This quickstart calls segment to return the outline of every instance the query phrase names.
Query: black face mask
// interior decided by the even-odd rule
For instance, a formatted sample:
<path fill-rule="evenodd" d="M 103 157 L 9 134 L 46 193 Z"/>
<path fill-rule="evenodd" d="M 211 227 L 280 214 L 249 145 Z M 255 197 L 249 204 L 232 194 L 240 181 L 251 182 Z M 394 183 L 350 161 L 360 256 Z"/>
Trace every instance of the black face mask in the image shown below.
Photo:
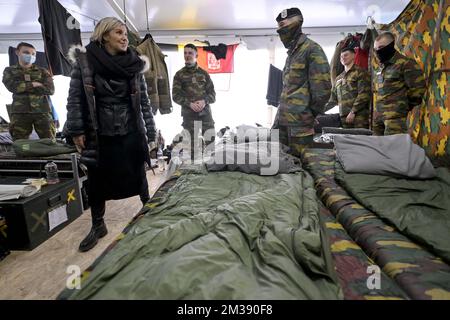
<path fill-rule="evenodd" d="M 292 23 L 292 24 L 279 29 L 277 31 L 280 37 L 280 39 L 286 48 L 290 48 L 290 47 L 295 39 L 297 34 L 301 33 L 301 23 L 297 21 Z"/>
<path fill-rule="evenodd" d="M 395 48 L 394 41 L 392 41 L 392 42 L 383 48 L 380 49 L 375 51 L 378 58 L 380 62 L 384 64 L 385 63 L 391 59 L 394 55 L 396 51 Z"/>

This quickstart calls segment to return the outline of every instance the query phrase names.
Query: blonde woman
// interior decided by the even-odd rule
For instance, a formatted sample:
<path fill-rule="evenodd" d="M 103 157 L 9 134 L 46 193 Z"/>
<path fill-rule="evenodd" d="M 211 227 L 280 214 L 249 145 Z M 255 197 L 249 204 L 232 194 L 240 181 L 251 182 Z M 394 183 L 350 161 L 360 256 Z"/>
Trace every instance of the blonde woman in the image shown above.
<path fill-rule="evenodd" d="M 140 195 L 144 204 L 148 199 L 148 188 L 144 165 L 146 161 L 150 166 L 148 143 L 155 141 L 155 126 L 143 74 L 148 66 L 148 60 L 138 55 L 136 51 L 128 46 L 127 28 L 123 22 L 113 17 L 107 17 L 97 23 L 90 42 L 86 47 L 73 47 L 68 54 L 73 63 L 67 108 L 67 130 L 81 155 L 81 161 L 88 166 L 88 200 L 91 208 L 92 228 L 79 247 L 80 252 L 88 251 L 96 245 L 99 239 L 108 233 L 103 219 L 106 200 L 119 199 Z"/>

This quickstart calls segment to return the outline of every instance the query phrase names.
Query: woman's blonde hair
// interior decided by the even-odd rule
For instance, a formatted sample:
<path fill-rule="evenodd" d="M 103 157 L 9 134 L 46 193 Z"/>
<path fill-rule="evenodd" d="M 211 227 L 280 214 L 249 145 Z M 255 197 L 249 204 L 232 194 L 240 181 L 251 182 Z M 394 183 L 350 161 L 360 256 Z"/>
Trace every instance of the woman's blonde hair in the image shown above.
<path fill-rule="evenodd" d="M 108 17 L 101 19 L 96 25 L 93 33 L 90 39 L 92 41 L 96 41 L 100 43 L 103 43 L 104 41 L 103 37 L 108 33 L 118 27 L 122 26 L 126 26 L 126 24 L 120 20 L 114 17 Z"/>

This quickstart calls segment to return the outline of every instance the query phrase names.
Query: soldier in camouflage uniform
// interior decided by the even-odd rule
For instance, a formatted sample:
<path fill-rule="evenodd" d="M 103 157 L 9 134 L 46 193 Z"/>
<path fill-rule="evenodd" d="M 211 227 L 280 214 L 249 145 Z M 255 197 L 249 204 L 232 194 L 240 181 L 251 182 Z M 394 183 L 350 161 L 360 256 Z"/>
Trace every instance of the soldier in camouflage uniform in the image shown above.
<path fill-rule="evenodd" d="M 407 133 L 407 118 L 408 112 L 416 106 L 421 104 L 425 91 L 426 86 L 423 73 L 418 64 L 413 60 L 404 56 L 395 49 L 395 39 L 392 33 L 387 32 L 378 36 L 375 41 L 374 48 L 381 67 L 375 70 L 374 79 L 375 110 L 374 115 L 373 131 L 377 135 L 390 135 L 394 134 Z"/>
<path fill-rule="evenodd" d="M 369 128 L 369 114 L 371 91 L 370 75 L 367 71 L 354 64 L 355 52 L 353 48 L 344 48 L 341 52 L 341 62 L 346 70 L 336 78 L 336 83 L 332 90 L 331 96 L 326 106 L 326 110 L 333 108 L 335 105 L 339 105 L 339 111 L 343 128 Z"/>
<path fill-rule="evenodd" d="M 315 117 L 323 112 L 324 107 L 330 96 L 331 83 L 329 63 L 325 54 L 320 45 L 309 39 L 302 32 L 303 17 L 301 12 L 297 7 L 281 11 L 276 19 L 278 23 L 280 39 L 288 50 L 288 55 L 283 72 L 283 86 L 279 109 L 272 129 L 279 129 L 280 137 L 280 142 L 290 147 L 290 153 L 299 156 L 303 149 L 313 143 L 314 125 Z"/>
<path fill-rule="evenodd" d="M 182 107 L 181 114 L 183 118 L 183 128 L 189 131 L 191 138 L 191 150 L 194 150 L 194 144 L 199 132 L 194 132 L 194 122 L 197 121 L 201 122 L 203 136 L 208 129 L 211 135 L 207 135 L 205 143 L 207 145 L 213 142 L 215 137 L 214 130 L 214 122 L 212 116 L 210 105 L 215 102 L 215 92 L 213 83 L 208 73 L 197 65 L 197 48 L 192 44 L 187 44 L 184 48 L 184 56 L 186 65 L 174 75 L 172 95 L 174 101 Z M 195 152 L 191 152 L 192 158 Z"/>
<path fill-rule="evenodd" d="M 4 70 L 3 77 L 3 82 L 7 89 L 13 93 L 13 101 L 10 112 L 10 132 L 13 140 L 22 139 L 28 139 L 33 129 L 33 127 L 40 138 L 49 138 L 54 139 L 56 131 L 53 122 L 48 96 L 54 94 L 54 85 L 52 77 L 47 70 L 33 64 L 35 62 L 36 54 L 35 48 L 30 44 L 21 42 L 17 47 L 16 53 L 19 59 L 19 63 L 13 66 L 8 67 Z"/>

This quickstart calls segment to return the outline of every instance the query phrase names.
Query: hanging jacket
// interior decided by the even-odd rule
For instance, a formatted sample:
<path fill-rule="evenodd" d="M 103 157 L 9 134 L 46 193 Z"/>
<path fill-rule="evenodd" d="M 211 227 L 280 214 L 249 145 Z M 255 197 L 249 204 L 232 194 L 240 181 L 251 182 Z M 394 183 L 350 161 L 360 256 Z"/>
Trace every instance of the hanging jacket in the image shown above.
<path fill-rule="evenodd" d="M 217 60 L 222 59 L 226 59 L 228 50 L 227 45 L 223 44 L 224 43 L 220 43 L 216 46 L 209 46 L 203 47 L 204 50 L 210 52 L 212 52 L 215 56 Z"/>
<path fill-rule="evenodd" d="M 171 113 L 173 109 L 169 81 L 167 66 L 164 60 L 165 57 L 161 50 L 152 38 L 148 38 L 139 45 L 136 49 L 140 54 L 149 57 L 150 61 L 150 69 L 144 73 L 147 84 L 147 90 L 149 98 L 151 102 L 153 114 L 156 114 L 158 109 L 161 114 L 167 114 Z"/>
<path fill-rule="evenodd" d="M 52 1 L 38 0 L 39 16 L 38 20 L 41 25 L 42 34 L 48 63 L 50 64 L 49 72 L 53 75 L 60 75 L 69 76 L 71 71 L 71 64 L 66 55 L 71 46 L 82 44 L 80 26 L 77 20 L 57 1 Z"/>
<path fill-rule="evenodd" d="M 340 56 L 345 40 L 340 40 L 336 45 L 335 51 L 331 60 L 330 65 L 330 74 L 333 88 L 336 82 L 336 77 L 344 71 L 344 67 L 340 61 Z"/>
<path fill-rule="evenodd" d="M 366 70 L 368 70 L 369 60 L 369 51 L 361 48 L 355 48 L 355 58 L 354 63 L 360 67 Z"/>
<path fill-rule="evenodd" d="M 278 107 L 280 100 L 282 90 L 283 86 L 283 73 L 282 71 L 271 64 L 270 66 L 268 84 L 268 88 L 266 97 L 267 101 L 267 104 L 276 107 Z"/>

